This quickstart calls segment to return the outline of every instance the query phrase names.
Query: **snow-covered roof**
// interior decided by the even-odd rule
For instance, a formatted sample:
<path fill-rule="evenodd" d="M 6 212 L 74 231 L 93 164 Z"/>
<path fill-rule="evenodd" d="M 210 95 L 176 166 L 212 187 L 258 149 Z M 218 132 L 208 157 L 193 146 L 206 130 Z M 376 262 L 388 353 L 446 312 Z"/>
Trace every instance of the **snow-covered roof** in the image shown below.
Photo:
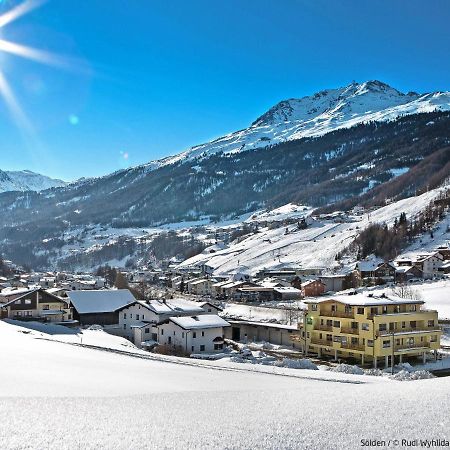
<path fill-rule="evenodd" d="M 275 292 L 282 293 L 287 293 L 296 294 L 300 295 L 302 291 L 294 287 L 275 287 L 274 290 Z"/>
<path fill-rule="evenodd" d="M 262 322 L 246 320 L 229 320 L 230 324 L 240 324 L 258 326 L 272 328 L 289 330 L 293 331 L 294 330 L 298 330 L 298 327 L 295 325 L 287 325 L 278 323 Z"/>
<path fill-rule="evenodd" d="M 171 317 L 169 320 L 182 328 L 187 330 L 192 329 L 214 328 L 221 327 L 227 327 L 231 325 L 226 321 L 217 315 L 213 314 L 209 314 L 207 315 L 192 316 L 178 317 Z"/>
<path fill-rule="evenodd" d="M 339 295 L 331 297 L 320 298 L 316 298 L 313 300 L 305 300 L 304 302 L 308 304 L 311 303 L 337 302 L 349 305 L 360 306 L 370 306 L 385 305 L 408 304 L 423 304 L 425 301 L 397 297 L 391 296 L 370 296 L 362 294 L 357 294 L 353 295 Z"/>
<path fill-rule="evenodd" d="M 185 313 L 190 313 L 195 314 L 204 312 L 204 311 L 199 303 L 179 298 L 180 299 L 170 299 L 162 301 L 158 300 L 142 301 L 138 301 L 138 303 L 153 312 L 157 314 Z"/>
<path fill-rule="evenodd" d="M 128 289 L 120 289 L 118 290 L 88 290 L 68 291 L 67 295 L 70 299 L 73 305 L 79 314 L 113 312 L 124 306 L 135 302 L 136 301 L 134 297 Z"/>

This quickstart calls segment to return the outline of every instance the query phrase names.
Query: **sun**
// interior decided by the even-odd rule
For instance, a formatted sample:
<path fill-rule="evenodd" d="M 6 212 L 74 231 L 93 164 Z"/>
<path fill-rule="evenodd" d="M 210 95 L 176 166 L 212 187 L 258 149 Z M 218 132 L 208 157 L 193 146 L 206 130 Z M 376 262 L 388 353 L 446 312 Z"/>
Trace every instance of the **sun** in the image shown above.
<path fill-rule="evenodd" d="M 28 59 L 38 63 L 65 69 L 69 69 L 72 64 L 71 60 L 62 56 L 6 40 L 1 37 L 1 33 L 2 29 L 21 17 L 42 6 L 48 0 L 27 0 L 11 9 L 0 16 L 0 53 L 5 53 Z M 20 129 L 28 132 L 32 132 L 32 124 L 18 102 L 13 90 L 1 68 L 0 69 L 0 94 L 8 108 L 13 119 L 20 128 Z"/>

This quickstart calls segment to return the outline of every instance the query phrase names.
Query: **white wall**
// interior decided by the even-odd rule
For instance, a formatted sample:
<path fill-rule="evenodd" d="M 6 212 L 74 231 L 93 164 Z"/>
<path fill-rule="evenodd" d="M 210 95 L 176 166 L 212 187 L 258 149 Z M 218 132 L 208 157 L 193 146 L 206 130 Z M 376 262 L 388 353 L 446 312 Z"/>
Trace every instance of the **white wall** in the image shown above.
<path fill-rule="evenodd" d="M 122 329 L 125 336 L 134 341 L 133 329 L 131 327 L 132 325 L 136 325 L 143 321 L 158 321 L 158 316 L 154 313 L 145 307 L 138 303 L 132 305 L 125 308 L 119 312 L 119 327 Z"/>

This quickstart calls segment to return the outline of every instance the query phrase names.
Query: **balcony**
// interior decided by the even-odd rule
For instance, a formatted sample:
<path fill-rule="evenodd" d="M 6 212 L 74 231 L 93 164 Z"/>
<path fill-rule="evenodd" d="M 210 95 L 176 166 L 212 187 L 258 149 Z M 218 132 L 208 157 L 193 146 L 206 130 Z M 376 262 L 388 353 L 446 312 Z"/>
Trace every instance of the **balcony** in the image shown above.
<path fill-rule="evenodd" d="M 400 345 L 395 345 L 394 350 L 394 351 L 411 349 L 428 348 L 430 347 L 430 343 L 428 342 L 415 342 L 415 343 Z"/>
<path fill-rule="evenodd" d="M 355 328 L 347 327 L 341 327 L 340 331 L 342 334 L 346 334 L 359 335 L 359 329 Z"/>
<path fill-rule="evenodd" d="M 347 343 L 345 344 L 341 344 L 341 348 L 344 349 L 348 350 L 365 351 L 365 346 L 363 345 L 357 344 Z"/>
<path fill-rule="evenodd" d="M 417 327 L 413 328 L 410 327 L 406 328 L 401 328 L 394 330 L 390 330 L 378 331 L 376 332 L 376 336 L 392 336 L 393 332 L 395 336 L 396 335 L 404 333 L 425 332 L 440 332 L 441 330 L 440 328 L 436 327 Z"/>
<path fill-rule="evenodd" d="M 342 318 L 346 318 L 353 319 L 354 317 L 354 312 L 334 311 L 329 310 L 327 311 L 320 311 L 320 316 L 331 317 Z"/>
<path fill-rule="evenodd" d="M 315 325 L 314 327 L 314 331 L 323 331 L 330 332 L 334 329 L 333 328 L 332 326 L 320 325 Z"/>
<path fill-rule="evenodd" d="M 310 342 L 310 344 L 314 345 L 318 345 L 330 347 L 333 347 L 333 341 L 330 341 L 318 339 L 311 339 Z"/>

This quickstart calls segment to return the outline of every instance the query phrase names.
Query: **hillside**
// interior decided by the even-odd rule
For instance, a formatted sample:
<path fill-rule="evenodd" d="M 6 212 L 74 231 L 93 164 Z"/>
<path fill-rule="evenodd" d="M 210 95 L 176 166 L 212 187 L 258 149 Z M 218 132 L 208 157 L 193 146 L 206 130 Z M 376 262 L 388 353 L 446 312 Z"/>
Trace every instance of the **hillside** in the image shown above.
<path fill-rule="evenodd" d="M 172 223 L 200 221 L 204 223 L 233 219 L 262 208 L 273 209 L 291 203 L 322 208 L 322 212 L 351 208 L 359 204 L 369 207 L 379 206 L 438 187 L 450 174 L 450 112 L 449 93 L 420 94 L 404 94 L 380 82 L 367 82 L 318 93 L 312 96 L 280 103 L 261 116 L 247 129 L 194 148 L 177 156 L 121 171 L 102 177 L 82 180 L 68 185 L 39 192 L 6 192 L 0 195 L 0 208 L 7 213 L 0 216 L 0 252 L 22 264 L 48 267 L 58 256 L 62 248 L 73 238 L 83 241 L 88 229 L 119 229 L 133 230 L 113 233 L 123 237 L 120 251 L 103 259 L 123 259 L 133 251 L 133 242 L 126 237 L 142 234 L 142 230 Z M 264 130 L 273 137 L 259 135 Z"/>

